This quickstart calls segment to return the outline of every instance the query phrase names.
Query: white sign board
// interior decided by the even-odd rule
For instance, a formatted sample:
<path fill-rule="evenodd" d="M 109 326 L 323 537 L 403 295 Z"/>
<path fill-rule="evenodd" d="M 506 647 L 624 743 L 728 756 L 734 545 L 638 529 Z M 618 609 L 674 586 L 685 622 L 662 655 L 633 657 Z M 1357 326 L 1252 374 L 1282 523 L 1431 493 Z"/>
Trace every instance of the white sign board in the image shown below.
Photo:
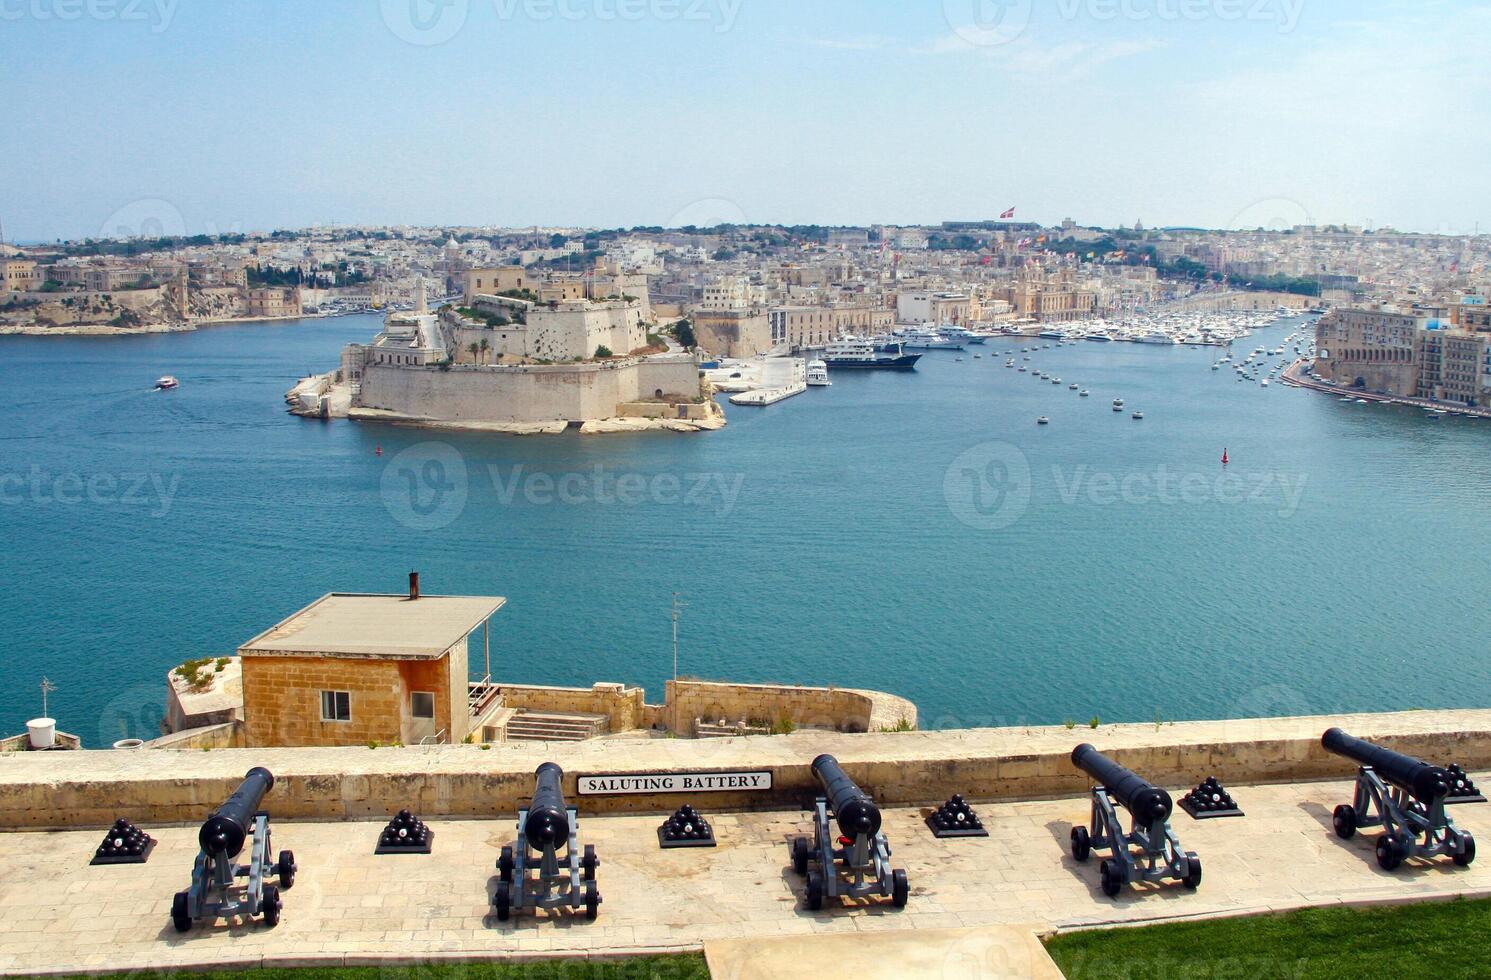
<path fill-rule="evenodd" d="M 657 793 L 690 793 L 753 792 L 770 790 L 772 786 L 772 773 L 764 772 L 699 772 L 623 774 L 609 775 L 582 775 L 578 777 L 578 792 L 580 796 L 623 795 L 637 795 Z"/>

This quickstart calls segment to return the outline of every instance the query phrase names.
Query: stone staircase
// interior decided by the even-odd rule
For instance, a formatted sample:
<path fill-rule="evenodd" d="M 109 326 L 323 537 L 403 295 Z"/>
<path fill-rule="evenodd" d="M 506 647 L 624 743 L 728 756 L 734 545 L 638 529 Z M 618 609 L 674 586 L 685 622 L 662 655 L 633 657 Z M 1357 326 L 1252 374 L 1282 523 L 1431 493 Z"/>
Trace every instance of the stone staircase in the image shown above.
<path fill-rule="evenodd" d="M 519 709 L 507 718 L 505 727 L 506 741 L 582 741 L 609 733 L 609 720 L 607 716 L 577 713 L 558 713 L 527 711 Z"/>

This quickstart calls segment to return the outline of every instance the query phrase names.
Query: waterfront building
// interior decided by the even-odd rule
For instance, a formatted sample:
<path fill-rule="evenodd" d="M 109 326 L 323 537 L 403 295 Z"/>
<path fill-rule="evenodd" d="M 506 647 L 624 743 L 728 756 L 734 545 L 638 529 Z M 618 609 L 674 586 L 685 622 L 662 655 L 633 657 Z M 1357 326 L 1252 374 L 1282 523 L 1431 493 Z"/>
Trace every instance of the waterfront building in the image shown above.
<path fill-rule="evenodd" d="M 1415 396 L 1420 390 L 1420 356 L 1429 356 L 1433 360 L 1423 380 L 1425 389 L 1432 391 L 1438 384 L 1438 357 L 1440 348 L 1436 339 L 1427 350 L 1421 350 L 1421 336 L 1428 324 L 1427 318 L 1417 313 L 1392 309 L 1352 309 L 1336 309 L 1318 322 L 1316 328 L 1317 357 L 1316 370 L 1322 378 L 1338 384 L 1409 397 Z"/>
<path fill-rule="evenodd" d="M 17 258 L 0 259 L 0 290 L 20 292 L 37 290 L 42 284 L 35 261 Z"/>
<path fill-rule="evenodd" d="M 769 310 L 768 315 L 772 346 L 779 346 L 784 344 L 793 349 L 824 346 L 843 335 L 872 336 L 890 331 L 894 325 L 895 317 L 891 310 L 859 306 L 846 307 L 782 306 Z"/>
<path fill-rule="evenodd" d="M 721 310 L 695 309 L 691 315 L 693 329 L 698 345 L 708 352 L 721 357 L 742 358 L 751 357 L 767 352 L 774 346 L 768 314 L 763 310 Z"/>
<path fill-rule="evenodd" d="M 918 291 L 900 292 L 896 297 L 896 322 L 914 324 L 930 323 L 935 324 L 964 324 L 972 321 L 972 300 L 969 293 Z"/>
<path fill-rule="evenodd" d="M 247 308 L 247 315 L 251 317 L 277 318 L 301 316 L 303 311 L 301 294 L 299 288 L 284 288 L 266 287 L 249 289 L 246 294 Z"/>

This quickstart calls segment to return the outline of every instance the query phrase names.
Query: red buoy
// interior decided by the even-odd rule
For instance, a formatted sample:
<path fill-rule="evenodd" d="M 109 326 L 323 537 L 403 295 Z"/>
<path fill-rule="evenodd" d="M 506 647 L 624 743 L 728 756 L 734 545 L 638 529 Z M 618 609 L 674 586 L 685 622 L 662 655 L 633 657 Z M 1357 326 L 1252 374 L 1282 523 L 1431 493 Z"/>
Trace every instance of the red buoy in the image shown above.
<path fill-rule="evenodd" d="M 375 447 L 375 455 L 380 457 L 384 454 L 380 444 Z"/>
<path fill-rule="evenodd" d="M 1221 461 L 1223 465 L 1228 465 L 1230 461 L 1228 451 L 1224 447 L 1224 452 Z"/>

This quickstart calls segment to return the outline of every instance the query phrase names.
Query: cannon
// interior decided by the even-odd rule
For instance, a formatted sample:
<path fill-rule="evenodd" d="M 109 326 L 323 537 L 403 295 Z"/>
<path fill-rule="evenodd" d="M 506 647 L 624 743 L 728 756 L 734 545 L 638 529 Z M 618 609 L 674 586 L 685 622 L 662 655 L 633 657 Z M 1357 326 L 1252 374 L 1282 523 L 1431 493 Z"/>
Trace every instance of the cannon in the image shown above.
<path fill-rule="evenodd" d="M 1349 735 L 1339 728 L 1331 728 L 1321 737 L 1324 749 L 1360 764 L 1352 803 L 1336 806 L 1332 816 L 1333 831 L 1343 840 L 1350 840 L 1359 828 L 1380 826 L 1384 828 L 1375 845 L 1376 861 L 1385 872 L 1397 869 L 1408 857 L 1431 858 L 1449 853 L 1456 865 L 1468 866 L 1475 858 L 1475 841 L 1470 833 L 1459 829 L 1445 811 L 1452 802 L 1481 802 L 1471 783 L 1468 796 L 1463 789 L 1468 783 L 1462 771 L 1442 768 Z"/>
<path fill-rule="evenodd" d="M 592 844 L 579 848 L 578 809 L 565 804 L 562 789 L 563 770 L 554 763 L 543 763 L 535 772 L 535 790 L 528 806 L 518 811 L 516 846 L 503 846 L 497 864 L 499 879 L 492 903 L 498 920 L 507 921 L 514 911 L 558 908 L 583 909 L 587 920 L 595 921 L 602 900 L 596 882 L 597 857 Z"/>
<path fill-rule="evenodd" d="M 198 837 L 200 850 L 193 869 L 190 889 L 175 894 L 171 912 L 174 929 L 184 934 L 199 920 L 241 915 L 249 917 L 261 915 L 264 925 L 272 928 L 279 922 L 282 905 L 280 891 L 292 888 L 297 870 L 292 851 L 282 851 L 271 864 L 272 844 L 268 814 L 259 809 L 265 795 L 274 787 L 274 777 L 267 769 L 256 767 L 249 770 L 239 788 L 202 824 Z M 250 847 L 248 863 L 239 865 L 236 861 L 247 843 Z M 268 884 L 269 877 L 276 877 L 278 885 Z"/>
<path fill-rule="evenodd" d="M 890 898 L 894 908 L 904 908 L 910 894 L 906 871 L 890 867 L 891 850 L 885 835 L 881 832 L 882 816 L 873 799 L 855 784 L 833 756 L 824 754 L 813 761 L 811 769 L 826 794 L 815 799 L 814 840 L 799 836 L 791 842 L 790 851 L 794 872 L 806 876 L 805 903 L 811 911 L 821 910 L 825 898 L 878 896 Z"/>
<path fill-rule="evenodd" d="M 1116 897 L 1124 886 L 1137 881 L 1152 882 L 1179 880 L 1188 890 L 1198 888 L 1202 877 L 1202 866 L 1197 854 L 1183 850 L 1169 822 L 1173 807 L 1170 795 L 1107 757 L 1086 742 L 1072 751 L 1071 762 L 1100 783 L 1092 788 L 1091 827 L 1075 826 L 1071 832 L 1071 854 L 1076 861 L 1085 863 L 1093 849 L 1109 851 L 1110 856 L 1100 863 L 1100 883 L 1105 896 Z M 1129 831 L 1125 833 L 1114 804 L 1124 806 L 1131 818 Z"/>

